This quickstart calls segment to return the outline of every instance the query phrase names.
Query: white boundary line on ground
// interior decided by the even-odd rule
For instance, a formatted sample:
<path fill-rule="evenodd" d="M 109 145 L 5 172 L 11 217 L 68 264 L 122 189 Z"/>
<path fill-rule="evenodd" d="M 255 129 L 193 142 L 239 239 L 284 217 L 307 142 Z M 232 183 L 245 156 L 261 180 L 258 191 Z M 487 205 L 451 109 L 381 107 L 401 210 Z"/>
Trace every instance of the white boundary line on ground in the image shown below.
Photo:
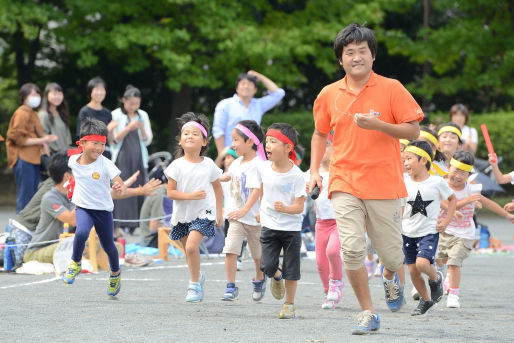
<path fill-rule="evenodd" d="M 62 279 L 59 277 L 53 277 L 53 278 L 42 280 L 31 282 L 20 284 L 11 285 L 5 286 L 1 286 L 0 289 L 16 288 L 17 287 L 28 286 L 38 284 L 48 283 Z"/>

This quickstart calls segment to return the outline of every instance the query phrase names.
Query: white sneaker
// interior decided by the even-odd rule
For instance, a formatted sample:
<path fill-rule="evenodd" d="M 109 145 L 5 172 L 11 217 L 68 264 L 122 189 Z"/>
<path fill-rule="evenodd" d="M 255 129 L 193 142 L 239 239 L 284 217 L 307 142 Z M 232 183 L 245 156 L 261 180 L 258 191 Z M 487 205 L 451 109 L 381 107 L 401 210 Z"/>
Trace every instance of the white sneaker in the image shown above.
<path fill-rule="evenodd" d="M 449 293 L 447 297 L 447 307 L 450 308 L 460 308 L 459 297 L 458 295 L 453 294 Z"/>

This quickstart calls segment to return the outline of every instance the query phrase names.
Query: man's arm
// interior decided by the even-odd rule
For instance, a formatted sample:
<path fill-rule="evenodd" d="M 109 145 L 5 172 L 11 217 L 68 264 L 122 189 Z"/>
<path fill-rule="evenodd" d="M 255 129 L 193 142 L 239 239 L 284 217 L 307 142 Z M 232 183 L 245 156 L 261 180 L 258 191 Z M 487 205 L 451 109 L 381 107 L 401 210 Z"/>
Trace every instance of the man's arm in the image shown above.
<path fill-rule="evenodd" d="M 217 149 L 217 153 L 219 156 L 222 152 L 224 148 L 224 141 L 225 137 L 226 136 L 222 135 L 220 137 L 213 139 L 215 140 L 215 144 Z"/>
<path fill-rule="evenodd" d="M 389 135 L 393 137 L 398 138 L 413 140 L 419 138 L 419 122 L 416 120 L 404 123 L 396 124 L 387 123 L 378 119 L 375 115 L 367 114 L 362 114 L 358 113 L 360 114 L 355 114 L 354 119 L 355 123 L 361 128 L 369 130 L 375 130 Z"/>
<path fill-rule="evenodd" d="M 73 210 L 66 210 L 56 217 L 58 220 L 64 223 L 69 223 L 70 225 L 75 227 L 76 225 L 76 207 L 74 207 Z"/>
<path fill-rule="evenodd" d="M 271 80 L 264 75 L 253 70 L 250 70 L 246 73 L 253 76 L 266 87 L 269 92 L 272 93 L 279 89 L 279 87 Z"/>
<path fill-rule="evenodd" d="M 315 129 L 311 141 L 311 153 L 310 176 L 310 180 L 307 193 L 310 193 L 317 184 L 321 191 L 322 186 L 321 177 L 320 179 L 319 170 L 320 164 L 326 149 L 327 134 L 325 134 Z"/>

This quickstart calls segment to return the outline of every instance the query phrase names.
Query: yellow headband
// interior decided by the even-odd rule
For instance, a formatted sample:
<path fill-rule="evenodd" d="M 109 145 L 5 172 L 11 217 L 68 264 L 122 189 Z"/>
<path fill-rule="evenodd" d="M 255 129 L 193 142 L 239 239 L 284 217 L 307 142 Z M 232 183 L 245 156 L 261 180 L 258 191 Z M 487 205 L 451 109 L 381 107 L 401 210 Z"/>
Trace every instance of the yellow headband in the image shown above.
<path fill-rule="evenodd" d="M 431 164 L 432 160 L 432 159 L 427 152 L 422 149 L 412 145 L 408 145 L 404 150 L 404 152 L 411 152 L 421 157 L 425 157 Z"/>
<path fill-rule="evenodd" d="M 452 158 L 450 161 L 450 165 L 451 165 L 459 169 L 467 172 L 471 172 L 473 168 L 473 166 L 468 164 L 463 163 Z"/>
<path fill-rule="evenodd" d="M 460 139 L 462 138 L 462 134 L 461 130 L 455 127 L 451 126 L 444 126 L 439 130 L 438 135 L 439 137 L 442 133 L 446 132 L 450 132 L 456 134 L 459 138 Z"/>
<path fill-rule="evenodd" d="M 442 168 L 437 165 L 438 164 L 433 163 L 432 166 L 432 168 L 436 174 L 440 176 L 444 176 L 448 174 L 447 172 L 442 169 Z"/>
<path fill-rule="evenodd" d="M 426 138 L 427 139 L 435 146 L 437 146 L 438 142 L 437 138 L 429 132 L 421 130 L 420 133 L 420 137 Z"/>
<path fill-rule="evenodd" d="M 404 145 L 407 146 L 410 142 L 409 140 L 405 139 L 399 139 L 399 143 Z"/>

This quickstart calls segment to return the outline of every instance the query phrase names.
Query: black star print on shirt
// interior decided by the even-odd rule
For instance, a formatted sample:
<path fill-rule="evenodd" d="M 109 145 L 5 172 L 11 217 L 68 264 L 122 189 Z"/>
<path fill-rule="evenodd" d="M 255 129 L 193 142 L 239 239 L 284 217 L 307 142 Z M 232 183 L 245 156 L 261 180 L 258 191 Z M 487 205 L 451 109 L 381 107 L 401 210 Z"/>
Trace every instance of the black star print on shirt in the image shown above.
<path fill-rule="evenodd" d="M 423 201 L 419 189 L 416 196 L 416 197 L 414 201 L 408 201 L 406 202 L 412 206 L 411 217 L 415 215 L 416 213 L 420 213 L 426 217 L 427 217 L 426 207 L 434 200 Z"/>

